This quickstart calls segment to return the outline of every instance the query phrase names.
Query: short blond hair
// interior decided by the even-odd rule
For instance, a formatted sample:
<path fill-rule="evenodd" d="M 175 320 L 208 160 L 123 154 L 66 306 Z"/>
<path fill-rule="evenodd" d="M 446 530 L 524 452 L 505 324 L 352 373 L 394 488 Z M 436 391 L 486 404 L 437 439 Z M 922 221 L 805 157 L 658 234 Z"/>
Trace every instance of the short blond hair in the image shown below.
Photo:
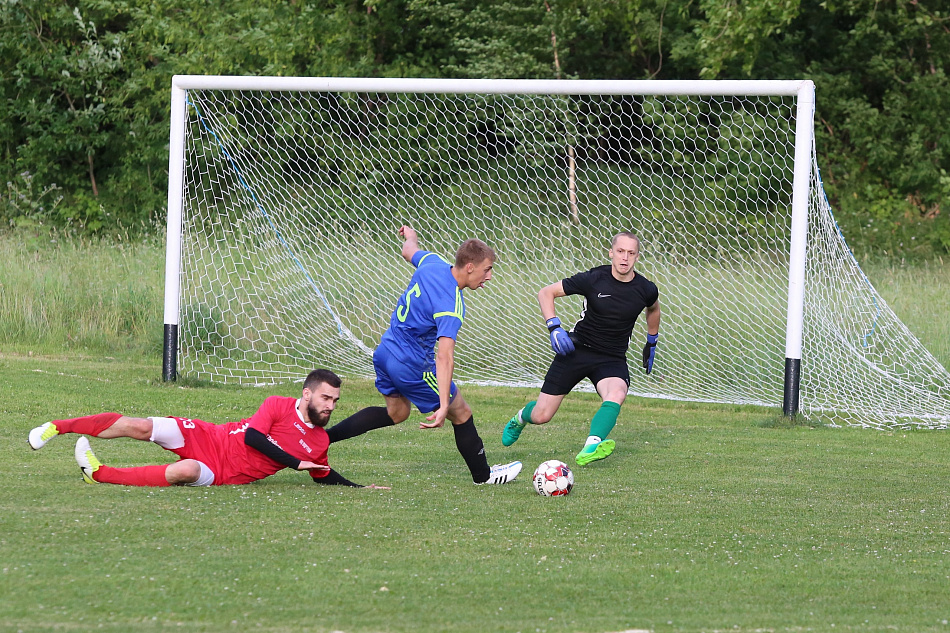
<path fill-rule="evenodd" d="M 641 251 L 640 250 L 641 244 L 640 238 L 632 232 L 628 231 L 622 231 L 613 236 L 611 240 L 611 248 L 615 247 L 617 240 L 621 237 L 626 237 L 635 240 L 637 245 L 637 252 Z"/>
<path fill-rule="evenodd" d="M 469 263 L 478 264 L 487 259 L 493 262 L 496 260 L 496 255 L 493 249 L 484 242 L 478 239 L 469 239 L 461 244 L 456 253 L 455 262 L 455 266 L 459 268 Z"/>

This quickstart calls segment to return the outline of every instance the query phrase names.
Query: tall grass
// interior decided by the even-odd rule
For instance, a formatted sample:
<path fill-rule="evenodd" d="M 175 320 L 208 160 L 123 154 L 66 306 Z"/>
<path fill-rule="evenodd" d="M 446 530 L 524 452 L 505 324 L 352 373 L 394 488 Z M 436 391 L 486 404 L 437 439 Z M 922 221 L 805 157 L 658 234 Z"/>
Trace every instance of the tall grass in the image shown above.
<path fill-rule="evenodd" d="M 164 270 L 164 248 L 153 241 L 135 242 L 52 238 L 44 242 L 19 238 L 16 234 L 0 236 L 0 339 L 5 349 L 43 353 L 73 351 L 99 355 L 151 355 L 160 358 L 162 341 Z"/>
<path fill-rule="evenodd" d="M 866 263 L 862 265 L 872 284 L 902 320 L 944 367 L 950 368 L 950 263 L 939 260 L 910 264 L 895 262 L 882 262 Z"/>
<path fill-rule="evenodd" d="M 29 241 L 10 234 L 0 236 L 0 338 L 5 349 L 43 353 L 74 351 L 96 355 L 161 356 L 164 278 L 164 248 L 157 240 L 108 242 L 96 240 L 52 239 L 46 242 Z M 945 367 L 950 366 L 950 307 L 950 263 L 936 261 L 909 265 L 887 262 L 864 263 L 868 277 L 899 317 Z M 519 271 L 509 271 L 495 280 L 496 290 L 523 281 Z"/>

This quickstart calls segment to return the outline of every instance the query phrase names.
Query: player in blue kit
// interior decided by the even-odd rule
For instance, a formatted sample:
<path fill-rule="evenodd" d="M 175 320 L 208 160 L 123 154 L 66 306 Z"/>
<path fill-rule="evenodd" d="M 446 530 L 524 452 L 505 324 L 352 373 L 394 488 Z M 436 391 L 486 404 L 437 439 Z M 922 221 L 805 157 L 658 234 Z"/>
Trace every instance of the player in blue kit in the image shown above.
<path fill-rule="evenodd" d="M 538 295 L 542 315 L 549 330 L 551 345 L 556 355 L 545 377 L 539 396 L 513 416 L 504 429 L 502 440 L 504 446 L 513 445 L 528 424 L 545 424 L 553 418 L 565 396 L 584 378 L 590 379 L 602 399 L 602 404 L 591 420 L 590 433 L 584 446 L 574 459 L 581 466 L 610 456 L 616 443 L 606 437 L 615 425 L 630 382 L 626 356 L 632 330 L 640 314 L 646 311 L 647 341 L 642 350 L 642 365 L 648 375 L 652 371 L 661 317 L 657 286 L 633 269 L 640 254 L 640 239 L 631 232 L 621 232 L 613 237 L 609 251 L 610 265 L 600 266 L 551 284 L 541 289 Z M 584 306 L 581 317 L 570 333 L 564 330 L 555 312 L 555 298 L 576 294 L 584 295 Z"/>
<path fill-rule="evenodd" d="M 465 317 L 464 289 L 478 289 L 491 279 L 495 252 L 481 240 L 469 239 L 458 248 L 454 267 L 434 253 L 420 249 L 416 230 L 402 225 L 398 234 L 404 238 L 401 255 L 416 268 L 407 288 L 400 297 L 391 318 L 390 324 L 373 356 L 377 388 L 386 400 L 386 407 L 370 407 L 362 410 L 328 430 L 331 443 L 353 437 L 374 429 L 400 423 L 408 418 L 413 404 L 423 413 L 430 413 L 419 427 L 426 429 L 441 427 L 447 417 L 452 423 L 457 447 L 470 470 L 474 483 L 506 483 L 515 479 L 522 467 L 521 461 L 489 467 L 482 442 L 475 427 L 472 411 L 452 380 L 456 339 Z"/>

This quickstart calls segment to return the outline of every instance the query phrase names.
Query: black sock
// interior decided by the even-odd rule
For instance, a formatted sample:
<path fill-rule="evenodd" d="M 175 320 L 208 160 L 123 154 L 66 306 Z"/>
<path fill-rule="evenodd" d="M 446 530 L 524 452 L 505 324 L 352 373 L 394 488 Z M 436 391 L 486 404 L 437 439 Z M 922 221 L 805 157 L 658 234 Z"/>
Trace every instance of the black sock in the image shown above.
<path fill-rule="evenodd" d="M 457 448 L 470 469 L 474 483 L 482 483 L 488 480 L 490 471 L 482 440 L 479 436 L 474 423 L 474 418 L 470 417 L 466 422 L 460 425 L 453 424 Z"/>
<path fill-rule="evenodd" d="M 376 429 L 394 425 L 395 423 L 388 414 L 386 407 L 368 407 L 346 418 L 326 431 L 332 443 L 348 439 Z"/>

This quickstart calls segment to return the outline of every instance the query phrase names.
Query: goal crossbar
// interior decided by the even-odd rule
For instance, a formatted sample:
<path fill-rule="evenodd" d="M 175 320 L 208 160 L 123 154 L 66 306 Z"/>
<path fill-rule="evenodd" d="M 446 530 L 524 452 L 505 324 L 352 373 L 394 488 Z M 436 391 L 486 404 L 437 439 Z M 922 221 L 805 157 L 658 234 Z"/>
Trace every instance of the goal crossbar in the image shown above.
<path fill-rule="evenodd" d="M 811 80 L 556 80 L 480 79 L 380 78 L 215 76 L 177 75 L 172 77 L 172 89 L 197 89 L 239 91 L 246 90 L 284 92 L 316 92 L 466 94 L 603 95 L 680 95 L 703 96 L 797 96 L 803 91 L 815 91 Z"/>

